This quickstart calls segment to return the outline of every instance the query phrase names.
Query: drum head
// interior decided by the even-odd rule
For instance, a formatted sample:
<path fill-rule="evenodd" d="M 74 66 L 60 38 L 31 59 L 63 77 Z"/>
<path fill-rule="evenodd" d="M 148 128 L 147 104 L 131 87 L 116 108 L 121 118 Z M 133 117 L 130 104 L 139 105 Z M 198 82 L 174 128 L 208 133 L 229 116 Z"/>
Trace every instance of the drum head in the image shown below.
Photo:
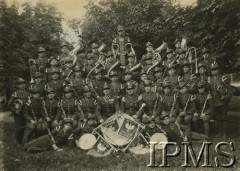
<path fill-rule="evenodd" d="M 155 144 L 155 149 L 164 149 L 166 145 L 167 144 L 161 144 L 161 142 L 168 142 L 168 140 L 166 136 L 164 135 L 166 134 L 160 133 L 156 133 L 152 135 L 150 139 L 150 142 L 157 142 L 156 146 Z"/>
<path fill-rule="evenodd" d="M 92 134 L 88 133 L 83 135 L 82 135 L 79 140 L 78 144 L 80 148 L 84 150 L 88 150 L 92 148 L 96 142 L 96 137 Z"/>

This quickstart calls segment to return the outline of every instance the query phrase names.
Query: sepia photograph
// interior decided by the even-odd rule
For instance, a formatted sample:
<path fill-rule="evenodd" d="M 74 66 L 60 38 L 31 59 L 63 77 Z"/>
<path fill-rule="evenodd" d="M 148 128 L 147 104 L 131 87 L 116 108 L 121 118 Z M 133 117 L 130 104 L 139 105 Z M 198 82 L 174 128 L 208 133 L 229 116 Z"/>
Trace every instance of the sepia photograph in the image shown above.
<path fill-rule="evenodd" d="M 240 35 L 240 0 L 0 0 L 0 170 L 6 171 L 45 170 L 82 170 L 121 171 L 192 170 L 209 171 L 216 170 L 231 171 L 240 170 Z"/>

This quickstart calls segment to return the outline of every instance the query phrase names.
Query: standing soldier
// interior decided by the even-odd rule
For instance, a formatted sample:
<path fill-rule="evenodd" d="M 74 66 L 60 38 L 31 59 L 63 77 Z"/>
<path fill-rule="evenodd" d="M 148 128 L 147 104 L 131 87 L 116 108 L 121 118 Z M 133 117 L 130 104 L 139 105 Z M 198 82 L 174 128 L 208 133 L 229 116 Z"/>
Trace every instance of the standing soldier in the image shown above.
<path fill-rule="evenodd" d="M 52 81 L 47 84 L 49 88 L 50 87 L 53 88 L 55 92 L 56 96 L 56 98 L 61 99 L 62 97 L 63 81 L 64 80 L 59 80 L 60 74 L 60 69 L 58 68 L 52 68 L 50 71 Z"/>
<path fill-rule="evenodd" d="M 99 54 L 100 55 L 98 50 L 99 46 L 97 43 L 93 43 L 92 46 L 92 53 L 94 62 L 95 64 L 98 60 L 99 58 Z"/>
<path fill-rule="evenodd" d="M 26 121 L 26 127 L 24 132 L 24 136 L 23 140 L 24 144 L 28 142 L 34 137 L 36 138 L 40 136 L 44 133 L 46 132 L 46 128 L 43 122 L 45 122 L 42 111 L 42 101 L 40 98 L 40 93 L 39 89 L 31 89 L 30 91 L 32 98 L 29 96 L 28 100 L 26 104 L 24 112 L 24 116 Z"/>
<path fill-rule="evenodd" d="M 97 122 L 97 117 L 95 113 L 97 103 L 96 99 L 92 98 L 91 91 L 90 87 L 86 85 L 85 87 L 84 85 L 84 98 L 80 100 L 79 99 L 79 104 L 82 110 L 82 115 L 79 120 L 79 126 L 83 127 L 83 124 L 86 123 L 88 127 L 92 127 L 96 126 Z M 85 119 L 87 120 L 84 120 Z"/>
<path fill-rule="evenodd" d="M 203 63 L 199 63 L 198 69 L 199 71 L 199 75 L 200 73 L 198 80 L 200 82 L 207 82 L 208 80 L 207 69 L 205 64 Z"/>
<path fill-rule="evenodd" d="M 177 89 L 179 76 L 176 74 L 176 70 L 174 65 L 173 64 L 169 64 L 168 67 L 168 76 L 164 79 L 168 81 L 169 81 L 172 87 L 174 87 L 173 92 L 177 92 L 178 91 Z"/>
<path fill-rule="evenodd" d="M 48 126 L 52 129 L 59 125 L 60 118 L 59 101 L 55 98 L 55 94 L 54 89 L 50 88 L 47 88 L 46 91 L 46 96 L 45 100 L 42 101 L 42 113 L 44 114 L 45 118 L 45 119 L 48 123 Z"/>
<path fill-rule="evenodd" d="M 188 87 L 186 83 L 187 82 L 181 82 L 179 83 L 180 89 L 180 91 L 178 96 L 179 100 L 179 114 L 176 121 L 181 124 L 186 125 L 185 134 L 186 137 L 190 140 L 191 140 L 191 124 L 194 111 L 195 113 L 196 107 L 195 99 L 194 95 L 189 94 L 188 91 Z"/>
<path fill-rule="evenodd" d="M 98 68 L 100 69 L 95 69 L 94 72 L 94 78 L 96 78 L 89 83 L 95 94 L 95 95 L 97 98 L 103 96 L 103 89 L 104 81 L 102 75 L 102 68 Z"/>
<path fill-rule="evenodd" d="M 166 51 L 166 55 L 167 59 L 163 61 L 163 65 L 167 68 L 169 65 L 170 64 L 176 64 L 173 51 L 172 49 L 168 48 Z"/>
<path fill-rule="evenodd" d="M 139 85 L 136 81 L 132 79 L 132 72 L 128 69 L 126 69 L 124 73 L 124 89 L 126 90 L 128 86 L 129 85 L 133 85 L 134 87 L 134 93 L 140 95 L 140 92 Z M 126 91 L 122 94 L 126 95 Z"/>
<path fill-rule="evenodd" d="M 162 88 L 163 84 L 163 79 L 164 81 L 163 74 L 163 65 L 162 67 L 158 66 L 157 65 L 154 69 L 155 82 L 156 88 L 156 92 L 160 94 L 162 94 L 163 90 Z"/>
<path fill-rule="evenodd" d="M 118 100 L 111 95 L 110 91 L 110 87 L 106 82 L 103 87 L 103 92 L 104 96 L 99 98 L 98 101 L 96 109 L 96 114 L 98 118 L 98 121 L 101 123 L 108 118 L 118 111 L 119 111 L 119 105 Z"/>
<path fill-rule="evenodd" d="M 128 70 L 132 70 L 131 69 L 136 66 L 136 58 L 135 54 L 131 52 L 131 54 L 130 52 L 127 56 L 128 61 L 128 65 L 126 66 L 126 70 L 124 71 Z M 135 70 L 137 71 L 133 71 L 132 74 L 132 79 L 136 81 L 138 79 L 139 75 L 139 71 Z"/>
<path fill-rule="evenodd" d="M 43 74 L 38 72 L 36 72 L 35 74 L 34 81 L 35 82 L 30 85 L 30 89 L 35 89 L 33 88 L 38 89 L 39 89 L 40 93 L 40 97 L 43 98 L 45 94 L 44 90 L 45 88 L 45 83 L 43 81 Z"/>
<path fill-rule="evenodd" d="M 82 74 L 83 72 L 79 66 L 77 65 L 73 68 L 74 76 L 75 76 L 73 80 L 72 79 L 73 88 L 75 91 L 77 95 L 80 99 L 82 99 L 84 95 L 83 94 L 83 87 L 85 84 L 85 82 L 83 78 L 82 79 Z"/>
<path fill-rule="evenodd" d="M 114 60 L 114 56 L 112 52 L 110 50 L 107 54 L 107 57 L 105 61 L 105 65 L 104 63 L 105 67 L 106 73 L 108 73 L 109 69 L 114 65 L 116 61 Z"/>
<path fill-rule="evenodd" d="M 171 86 L 169 82 L 163 82 L 163 92 L 161 96 L 160 96 L 162 108 L 161 112 L 161 116 L 167 114 L 169 115 L 171 122 L 174 122 L 177 116 L 179 110 L 178 93 L 176 94 L 173 93 L 172 90 Z M 161 118 L 160 116 L 156 118 L 156 122 L 159 123 Z"/>
<path fill-rule="evenodd" d="M 88 54 L 87 56 L 87 60 L 85 66 L 84 65 L 85 69 L 85 77 L 87 77 L 87 76 L 94 67 L 95 65 L 94 58 L 93 54 Z"/>
<path fill-rule="evenodd" d="M 120 101 L 120 100 L 124 92 L 124 86 L 119 82 L 119 78 L 118 74 L 116 70 L 112 70 L 109 75 L 111 81 L 110 83 L 110 87 L 111 95 L 113 95 L 113 97 L 118 99 L 119 103 Z"/>
<path fill-rule="evenodd" d="M 142 94 L 142 100 L 146 105 L 141 112 L 141 115 L 142 123 L 147 124 L 151 127 L 151 124 L 153 124 L 156 117 L 158 117 L 160 115 L 161 107 L 160 98 L 158 94 L 153 92 L 151 89 L 152 89 L 152 84 L 151 80 L 145 80 L 144 83 L 145 88 L 145 92 L 146 93 Z"/>
<path fill-rule="evenodd" d="M 56 58 L 60 61 L 61 69 L 64 65 L 64 63 L 67 58 L 69 58 L 69 51 L 68 46 L 65 42 L 63 43 L 62 43 L 60 47 L 61 49 L 61 54 Z"/>
<path fill-rule="evenodd" d="M 211 72 L 212 76 L 210 77 L 209 78 L 210 90 L 212 95 L 214 106 L 214 110 L 213 115 L 214 119 L 216 119 L 218 125 L 218 129 L 220 136 L 223 136 L 223 138 L 226 138 L 226 122 L 227 108 L 227 104 L 224 102 L 228 102 L 231 97 L 231 91 L 225 90 L 224 86 L 222 86 L 222 80 L 223 76 L 219 74 L 219 67 L 216 63 L 212 63 L 211 68 Z"/>
<path fill-rule="evenodd" d="M 184 61 L 182 64 L 181 68 L 182 72 L 181 77 L 179 77 L 180 80 L 186 82 L 188 84 L 190 82 L 192 74 L 191 75 L 190 64 L 188 61 Z"/>
<path fill-rule="evenodd" d="M 59 107 L 60 105 L 61 116 L 61 120 L 59 124 L 63 126 L 64 120 L 69 119 L 71 119 L 73 122 L 73 129 L 79 128 L 78 127 L 78 120 L 80 115 L 81 117 L 80 112 L 79 105 L 77 100 L 74 96 L 73 98 L 73 90 L 71 86 L 67 85 L 66 85 L 63 90 L 64 94 L 63 98 L 60 102 Z"/>
<path fill-rule="evenodd" d="M 209 130 L 210 125 L 210 121 L 213 111 L 213 101 L 211 95 L 212 94 L 209 94 L 206 88 L 207 86 L 207 82 L 199 82 L 198 85 L 198 92 L 200 92 L 195 95 L 196 97 L 196 112 L 194 113 L 192 123 L 193 121 L 193 128 L 195 132 L 199 132 L 199 122 L 201 118 L 203 122 L 204 133 L 208 138 L 209 136 L 210 128 Z"/>
<path fill-rule="evenodd" d="M 144 82 L 148 79 L 148 75 L 144 72 L 141 72 L 140 74 L 139 87 L 138 85 L 140 93 L 141 94 L 145 93 L 145 89 Z"/>
<path fill-rule="evenodd" d="M 18 78 L 16 82 L 17 86 L 17 91 L 12 94 L 8 104 L 9 104 L 10 108 L 11 111 L 14 117 L 15 129 L 16 144 L 18 148 L 19 147 L 22 146 L 24 131 L 25 123 L 24 112 L 24 108 L 28 98 L 29 94 L 25 89 L 26 87 L 26 83 L 24 79 L 20 78 Z"/>
<path fill-rule="evenodd" d="M 72 72 L 73 62 L 73 58 L 67 58 L 66 60 L 65 58 L 64 64 L 64 68 L 62 68 L 61 76 L 61 80 L 62 79 L 69 77 Z"/>
<path fill-rule="evenodd" d="M 121 110 L 123 110 L 123 112 L 127 114 L 140 121 L 141 115 L 140 117 L 140 113 L 139 111 L 142 105 L 142 97 L 136 94 L 134 94 L 134 86 L 130 84 L 131 85 L 128 85 L 126 89 L 127 93 L 123 98 L 122 96 L 121 103 Z"/>
<path fill-rule="evenodd" d="M 208 49 L 207 48 L 203 48 L 202 53 L 202 58 L 199 59 L 199 63 L 201 63 L 205 65 L 206 67 L 206 69 L 207 75 L 211 75 L 211 65 L 215 60 L 210 58 L 210 54 Z"/>

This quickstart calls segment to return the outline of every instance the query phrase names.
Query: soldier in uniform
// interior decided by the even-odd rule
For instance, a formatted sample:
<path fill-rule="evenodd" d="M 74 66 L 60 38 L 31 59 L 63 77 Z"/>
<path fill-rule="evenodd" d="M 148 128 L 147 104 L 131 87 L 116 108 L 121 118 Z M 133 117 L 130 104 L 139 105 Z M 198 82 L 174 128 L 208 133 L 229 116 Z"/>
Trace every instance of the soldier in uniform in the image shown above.
<path fill-rule="evenodd" d="M 180 80 L 185 82 L 188 83 L 189 83 L 192 75 L 191 72 L 190 67 L 190 63 L 189 62 L 185 60 L 181 65 L 182 74 L 181 75 L 183 76 L 179 77 Z"/>
<path fill-rule="evenodd" d="M 96 114 L 99 122 L 101 123 L 105 120 L 111 116 L 115 113 L 119 111 L 120 107 L 119 106 L 118 100 L 111 95 L 110 91 L 110 87 L 106 82 L 103 87 L 103 92 L 104 96 L 99 98 L 98 101 L 96 109 Z"/>
<path fill-rule="evenodd" d="M 45 83 L 43 81 L 43 74 L 38 72 L 37 72 L 36 71 L 34 79 L 34 83 L 30 85 L 30 89 L 35 88 L 39 89 L 40 93 L 40 97 L 43 98 L 45 93 L 44 90 L 45 92 L 44 88 L 45 90 Z"/>
<path fill-rule="evenodd" d="M 60 125 L 63 125 L 65 119 L 71 119 L 73 123 L 73 129 L 79 128 L 78 127 L 78 121 L 81 115 L 80 111 L 79 104 L 78 100 L 73 96 L 73 90 L 71 86 L 67 85 L 66 85 L 63 90 L 64 92 L 64 96 L 60 102 L 59 107 L 60 105 L 61 116 L 61 120 L 59 122 Z"/>
<path fill-rule="evenodd" d="M 109 70 L 113 65 L 114 65 L 116 61 L 115 61 L 113 53 L 110 51 L 107 53 L 107 57 L 105 63 L 105 68 L 107 74 Z"/>
<path fill-rule="evenodd" d="M 92 98 L 91 94 L 91 90 L 89 86 L 85 85 L 84 88 L 84 98 L 80 100 L 79 99 L 79 104 L 82 110 L 82 112 L 83 116 L 80 117 L 79 122 L 79 126 L 81 126 L 81 128 L 85 126 L 94 128 L 97 124 L 97 117 L 95 113 L 96 108 L 97 104 L 97 100 L 93 98 Z M 86 125 L 83 124 L 85 123 Z"/>
<path fill-rule="evenodd" d="M 168 48 L 166 51 L 166 55 L 167 59 L 163 61 L 163 65 L 167 68 L 168 65 L 169 67 L 169 64 L 175 64 L 176 63 L 174 58 L 174 54 L 172 49 Z"/>
<path fill-rule="evenodd" d="M 139 84 L 138 88 L 139 87 L 140 94 L 146 93 L 145 92 L 145 88 L 144 84 L 145 80 L 149 79 L 148 78 L 148 74 L 147 76 L 146 72 L 141 72 L 140 75 L 140 80 L 138 86 Z"/>
<path fill-rule="evenodd" d="M 53 88 L 55 92 L 56 96 L 56 98 L 61 99 L 62 97 L 63 81 L 64 80 L 59 80 L 60 74 L 60 69 L 58 68 L 52 68 L 50 71 L 52 81 L 47 84 L 47 86 Z"/>
<path fill-rule="evenodd" d="M 65 42 L 63 43 L 62 43 L 60 47 L 61 49 L 61 53 L 57 58 L 60 62 L 62 68 L 64 66 L 65 58 L 66 60 L 69 56 L 69 51 L 68 46 Z"/>
<path fill-rule="evenodd" d="M 155 82 L 156 88 L 156 92 L 160 94 L 162 94 L 163 90 L 162 87 L 164 78 L 163 77 L 163 69 L 164 71 L 163 67 L 158 66 L 157 65 L 154 69 Z"/>
<path fill-rule="evenodd" d="M 193 121 L 193 128 L 195 132 L 199 132 L 199 122 L 201 118 L 203 122 L 204 134 L 209 137 L 210 128 L 209 130 L 211 116 L 213 112 L 213 101 L 211 96 L 207 91 L 206 86 L 207 88 L 207 83 L 205 82 L 199 82 L 198 85 L 198 93 L 195 95 L 196 99 L 196 110 L 193 116 L 192 123 Z"/>
<path fill-rule="evenodd" d="M 111 95 L 113 95 L 115 99 L 116 97 L 119 101 L 120 103 L 120 100 L 124 92 L 124 86 L 119 82 L 119 78 L 118 74 L 116 70 L 112 70 L 109 75 L 111 81 L 110 83 L 110 87 Z"/>
<path fill-rule="evenodd" d="M 133 85 L 134 87 L 134 93 L 140 95 L 140 92 L 139 85 L 136 81 L 132 79 L 132 72 L 128 69 L 126 69 L 124 73 L 124 89 L 126 90 L 128 86 L 129 85 Z M 122 94 L 126 95 L 126 91 Z"/>
<path fill-rule="evenodd" d="M 202 58 L 199 59 L 199 63 L 201 63 L 205 65 L 206 67 L 206 69 L 207 75 L 211 75 L 211 64 L 215 61 L 213 58 L 213 61 L 210 57 L 210 54 L 208 49 L 207 48 L 203 48 L 202 53 Z"/>
<path fill-rule="evenodd" d="M 42 112 L 42 101 L 40 98 L 40 93 L 39 89 L 35 88 L 34 88 L 30 90 L 30 91 L 32 98 L 29 95 L 29 97 L 24 110 L 24 115 L 26 123 L 26 129 L 25 127 L 23 142 L 24 144 L 28 142 L 35 136 L 35 138 L 40 136 L 44 133 L 46 132 L 46 127 L 44 122 L 45 122 L 43 113 Z"/>
<path fill-rule="evenodd" d="M 163 92 L 161 96 L 160 95 L 162 109 L 161 112 L 161 116 L 166 114 L 167 113 L 169 115 L 171 123 L 172 122 L 174 122 L 177 116 L 179 109 L 178 94 L 174 94 L 171 89 L 172 89 L 170 83 L 168 82 L 163 82 Z M 159 115 L 156 119 L 156 122 L 159 123 L 161 118 Z"/>
<path fill-rule="evenodd" d="M 125 113 L 131 116 L 136 119 L 140 120 L 140 113 L 139 111 L 142 105 L 142 101 L 141 96 L 140 96 L 136 94 L 134 94 L 134 86 L 130 84 L 131 85 L 128 85 L 126 89 L 127 93 L 123 98 L 122 96 L 121 103 L 121 110 Z"/>
<path fill-rule="evenodd" d="M 92 67 L 93 69 L 95 65 L 94 58 L 93 54 L 88 54 L 87 56 L 87 60 L 85 66 L 85 76 L 89 75 L 88 74 L 92 69 Z"/>
<path fill-rule="evenodd" d="M 83 92 L 83 87 L 85 84 L 85 82 L 82 76 L 83 72 L 79 66 L 77 64 L 73 69 L 74 76 L 75 76 L 73 80 L 72 79 L 72 84 L 73 88 L 75 91 L 77 95 L 80 99 L 82 99 L 84 95 Z"/>
<path fill-rule="evenodd" d="M 59 125 L 60 117 L 61 113 L 60 115 L 59 102 L 55 97 L 55 92 L 53 88 L 47 88 L 46 91 L 46 97 L 42 102 L 42 112 L 44 115 L 45 119 L 48 123 L 48 125 L 46 125 L 52 129 Z"/>
<path fill-rule="evenodd" d="M 92 46 L 92 54 L 94 58 L 94 63 L 98 61 L 99 57 L 99 55 L 100 55 L 98 50 L 99 46 L 97 43 L 93 43 Z"/>
<path fill-rule="evenodd" d="M 61 79 L 63 79 L 69 77 L 72 72 L 73 62 L 73 58 L 67 58 L 66 60 L 65 58 L 64 64 L 64 68 L 62 70 L 61 75 Z"/>
<path fill-rule="evenodd" d="M 134 58 L 136 58 L 135 54 L 131 52 L 132 53 L 127 54 L 128 65 L 126 67 L 125 71 L 128 70 L 129 70 L 136 66 L 136 59 Z M 137 81 L 137 80 L 139 76 L 139 71 L 136 70 L 132 72 L 132 79 L 136 81 Z"/>
<path fill-rule="evenodd" d="M 152 84 L 151 80 L 145 80 L 144 83 L 145 89 L 145 93 L 142 94 L 142 100 L 146 105 L 140 113 L 141 115 L 141 119 L 142 123 L 147 124 L 151 127 L 151 124 L 155 122 L 154 121 L 156 117 L 160 116 L 161 106 L 160 99 L 159 95 L 151 90 L 152 88 Z"/>
<path fill-rule="evenodd" d="M 90 84 L 92 88 L 95 93 L 95 96 L 97 96 L 97 98 L 103 96 L 103 89 L 104 81 L 102 75 L 102 68 L 98 68 L 100 69 L 95 69 L 94 72 L 94 77 L 95 79 L 90 82 Z"/>
<path fill-rule="evenodd" d="M 224 88 L 226 86 L 222 86 L 222 80 L 223 76 L 219 74 L 219 67 L 216 63 L 212 63 L 211 68 L 211 73 L 212 75 L 209 79 L 210 90 L 212 95 L 214 106 L 213 118 L 216 119 L 218 125 L 218 129 L 220 136 L 223 136 L 223 138 L 226 138 L 226 124 L 227 108 L 227 104 L 232 95 L 232 92 Z M 223 90 L 223 94 L 222 92 L 221 90 Z"/>
<path fill-rule="evenodd" d="M 168 76 L 166 76 L 165 80 L 168 80 L 170 83 L 173 88 L 174 86 L 173 92 L 177 92 L 178 91 L 177 88 L 178 84 L 178 80 L 179 76 L 176 74 L 176 70 L 174 65 L 172 64 L 170 64 L 166 67 L 168 67 Z"/>
<path fill-rule="evenodd" d="M 198 67 L 199 73 L 200 74 L 198 80 L 198 82 L 207 82 L 208 80 L 207 69 L 205 64 L 203 63 L 199 63 Z"/>
<path fill-rule="evenodd" d="M 189 94 L 188 91 L 188 87 L 186 83 L 187 82 L 179 82 L 180 90 L 178 97 L 179 101 L 179 114 L 176 121 L 179 123 L 187 126 L 185 130 L 185 136 L 189 139 L 191 139 L 191 126 L 193 115 L 196 109 L 196 104 L 194 95 Z"/>

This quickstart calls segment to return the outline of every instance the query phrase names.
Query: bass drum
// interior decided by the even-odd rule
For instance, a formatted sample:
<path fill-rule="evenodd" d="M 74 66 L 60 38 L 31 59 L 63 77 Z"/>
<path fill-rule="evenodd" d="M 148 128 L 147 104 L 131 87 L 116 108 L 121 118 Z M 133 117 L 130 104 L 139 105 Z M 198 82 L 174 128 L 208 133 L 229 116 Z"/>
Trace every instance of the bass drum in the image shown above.
<path fill-rule="evenodd" d="M 152 142 L 156 142 L 157 144 L 155 145 L 155 149 L 164 149 L 166 145 L 165 143 L 168 142 L 168 139 L 164 133 L 155 133 L 149 138 L 151 139 L 148 141 Z"/>
<path fill-rule="evenodd" d="M 89 150 L 93 147 L 97 140 L 95 136 L 92 134 L 89 133 L 82 135 L 76 143 L 78 147 L 84 150 Z"/>

